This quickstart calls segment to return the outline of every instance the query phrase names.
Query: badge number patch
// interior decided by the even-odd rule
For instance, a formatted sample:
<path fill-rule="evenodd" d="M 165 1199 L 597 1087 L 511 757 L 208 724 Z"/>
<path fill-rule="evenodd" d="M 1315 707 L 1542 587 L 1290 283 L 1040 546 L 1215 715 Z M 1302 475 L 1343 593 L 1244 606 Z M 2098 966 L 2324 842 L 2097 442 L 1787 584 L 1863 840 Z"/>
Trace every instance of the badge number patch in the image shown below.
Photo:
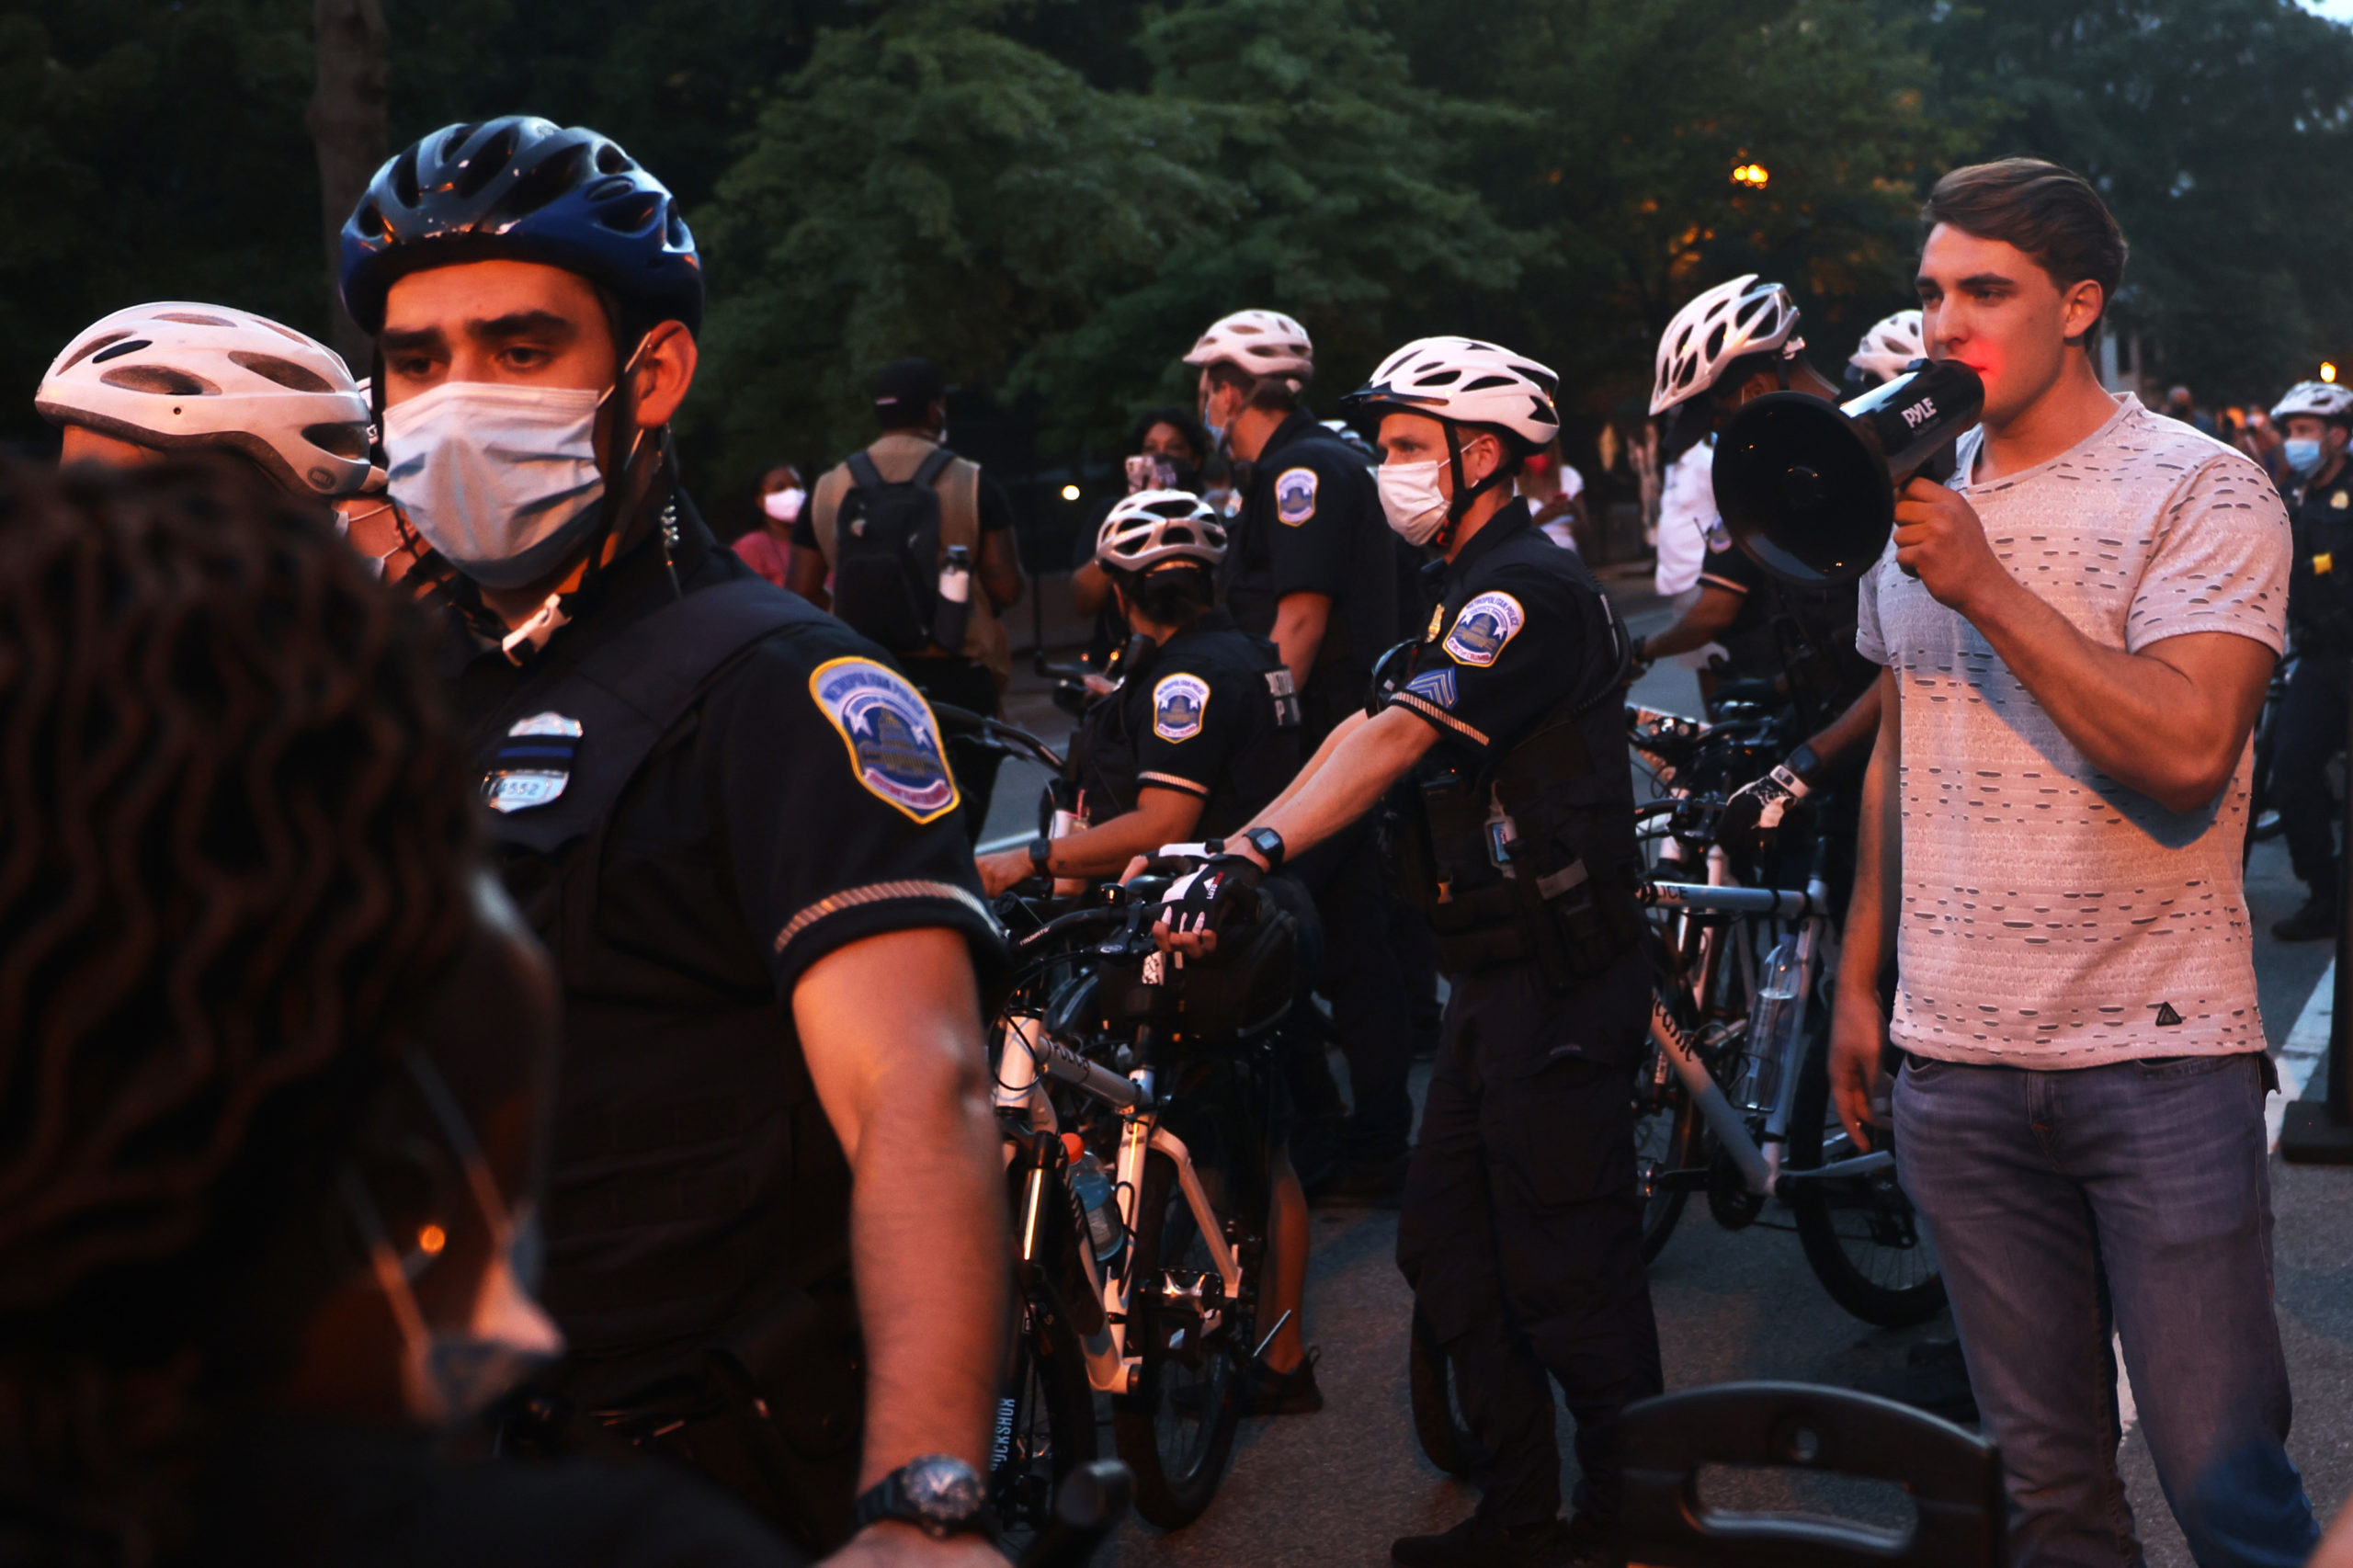
<path fill-rule="evenodd" d="M 1200 733 L 1210 690 L 1207 683 L 1191 675 L 1175 674 L 1164 677 L 1154 686 L 1153 698 L 1154 733 L 1164 741 L 1181 742 Z"/>
<path fill-rule="evenodd" d="M 1508 594 L 1489 591 L 1473 597 L 1459 613 L 1443 644 L 1445 652 L 1460 665 L 1483 668 L 1492 665 L 1526 621 L 1520 602 Z"/>
<path fill-rule="evenodd" d="M 919 824 L 931 823 L 957 806 L 959 797 L 935 718 L 919 693 L 900 676 L 870 659 L 846 657 L 822 664 L 810 678 L 811 694 L 847 746 L 853 772 L 864 788 Z"/>
<path fill-rule="evenodd" d="M 575 721 L 550 710 L 521 720 L 512 726 L 482 785 L 485 801 L 492 810 L 505 814 L 546 804 L 563 794 L 583 735 L 583 727 Z"/>
<path fill-rule="evenodd" d="M 1301 526 L 1314 517 L 1319 476 L 1313 469 L 1300 467 L 1283 471 L 1274 483 L 1278 520 L 1288 526 Z"/>

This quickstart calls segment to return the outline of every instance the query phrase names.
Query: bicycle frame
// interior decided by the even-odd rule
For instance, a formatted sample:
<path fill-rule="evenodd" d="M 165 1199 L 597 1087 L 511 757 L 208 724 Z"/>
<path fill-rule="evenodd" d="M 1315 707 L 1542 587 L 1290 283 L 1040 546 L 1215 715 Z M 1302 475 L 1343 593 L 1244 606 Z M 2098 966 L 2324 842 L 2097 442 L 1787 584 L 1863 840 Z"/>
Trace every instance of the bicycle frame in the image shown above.
<path fill-rule="evenodd" d="M 1800 922 L 1796 1026 L 1786 1029 L 1773 1048 L 1779 1052 L 1773 1103 L 1767 1112 L 1761 1138 L 1752 1137 L 1746 1116 L 1731 1102 L 1661 999 L 1653 996 L 1651 1036 L 1684 1083 L 1702 1118 L 1755 1196 L 1786 1196 L 1786 1183 L 1859 1176 L 1893 1166 L 1893 1152 L 1878 1150 L 1802 1171 L 1781 1170 L 1803 1048 L 1805 1013 L 1818 1002 L 1817 978 L 1828 966 L 1828 949 L 1835 942 L 1826 886 L 1816 877 L 1804 891 L 1653 881 L 1643 890 L 1643 900 L 1654 907 L 1694 913 L 1711 913 Z"/>
<path fill-rule="evenodd" d="M 1060 1135 L 1060 1120 L 1045 1085 L 1051 1078 L 1112 1108 L 1123 1122 L 1112 1195 L 1127 1235 L 1135 1235 L 1146 1154 L 1157 1152 L 1175 1165 L 1180 1189 L 1216 1268 L 1222 1301 L 1239 1305 L 1245 1298 L 1243 1270 L 1183 1140 L 1159 1122 L 1154 1068 L 1142 1065 L 1122 1078 L 1052 1040 L 1037 1016 L 1008 1016 L 998 1062 L 995 1103 L 1001 1115 L 1026 1116 L 1034 1133 Z M 1127 1332 L 1136 1290 L 1148 1283 L 1134 1278 L 1135 1250 L 1131 1244 L 1120 1273 L 1105 1277 L 1083 1233 L 1077 1252 L 1090 1290 L 1104 1306 L 1105 1328 L 1083 1338 L 1090 1384 L 1099 1392 L 1121 1394 L 1132 1392 L 1142 1369 L 1142 1355 L 1130 1353 Z M 1049 1169 L 1042 1160 L 1029 1170 L 1023 1203 L 1018 1255 L 1026 1266 L 1037 1262 Z M 1224 1308 L 1201 1305 L 1202 1331 L 1212 1332 L 1223 1323 Z M 1207 1276 L 1183 1290 L 1173 1290 L 1166 1277 L 1159 1282 L 1164 1294 L 1204 1295 Z M 1010 1137 L 1005 1145 L 1008 1167 L 1019 1150 Z"/>

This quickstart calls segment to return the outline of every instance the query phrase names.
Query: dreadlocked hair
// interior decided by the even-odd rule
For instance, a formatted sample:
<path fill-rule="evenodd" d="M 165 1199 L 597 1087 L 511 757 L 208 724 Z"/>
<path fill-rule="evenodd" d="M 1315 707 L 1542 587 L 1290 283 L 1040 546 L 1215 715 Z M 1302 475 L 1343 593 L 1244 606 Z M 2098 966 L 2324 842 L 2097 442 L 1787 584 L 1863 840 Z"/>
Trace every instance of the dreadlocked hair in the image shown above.
<path fill-rule="evenodd" d="M 167 1555 L 188 1530 L 184 1488 L 209 1415 L 282 1371 L 297 1330 L 350 1263 L 328 1244 L 322 1197 L 390 1062 L 405 1003 L 428 985 L 466 932 L 478 834 L 462 749 L 439 706 L 423 619 L 379 585 L 320 517 L 224 464 L 190 460 L 108 475 L 0 465 L 0 1561 L 140 1564 Z"/>

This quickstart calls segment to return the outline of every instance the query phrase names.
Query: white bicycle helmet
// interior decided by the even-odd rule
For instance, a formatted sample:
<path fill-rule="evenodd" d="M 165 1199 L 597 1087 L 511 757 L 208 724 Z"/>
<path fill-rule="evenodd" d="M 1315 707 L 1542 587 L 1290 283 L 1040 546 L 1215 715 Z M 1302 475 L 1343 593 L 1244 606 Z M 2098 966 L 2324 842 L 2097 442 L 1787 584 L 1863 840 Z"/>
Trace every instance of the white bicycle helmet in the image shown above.
<path fill-rule="evenodd" d="M 1222 362 L 1229 363 L 1255 377 L 1284 377 L 1301 385 L 1312 378 L 1313 350 L 1306 329 L 1293 318 L 1277 312 L 1253 309 L 1237 312 L 1220 319 L 1202 334 L 1182 362 L 1202 368 Z"/>
<path fill-rule="evenodd" d="M 1864 335 L 1848 362 L 1871 381 L 1882 384 L 1904 373 L 1913 362 L 1927 357 L 1923 332 L 1922 311 L 1908 308 L 1890 315 L 1871 327 Z"/>
<path fill-rule="evenodd" d="M 54 424 L 80 426 L 115 438 L 165 449 L 222 446 L 242 451 L 297 494 L 328 497 L 358 493 L 369 480 L 370 405 L 339 355 L 306 335 L 249 312 L 197 302 L 163 301 L 118 310 L 79 334 L 51 364 L 36 392 L 36 411 Z"/>
<path fill-rule="evenodd" d="M 2314 416 L 2336 423 L 2353 425 L 2353 390 L 2333 383 L 2315 381 L 2304 381 L 2292 387 L 2271 410 L 2272 420 L 2283 424 L 2290 416 Z"/>
<path fill-rule="evenodd" d="M 1749 273 L 1704 291 L 1687 303 L 1670 322 L 1660 341 L 1650 415 L 1655 416 L 1711 387 L 1727 364 L 1745 356 L 1778 347 L 1788 358 L 1802 349 L 1802 340 L 1794 336 L 1800 312 L 1787 288 L 1778 283 L 1760 283 Z"/>
<path fill-rule="evenodd" d="M 1213 566 L 1225 555 L 1229 534 L 1213 509 L 1198 495 L 1176 490 L 1148 490 L 1131 494 L 1117 503 L 1099 528 L 1095 551 L 1095 562 L 1108 569 L 1126 573 L 1141 573 L 1165 562 L 1178 561 Z"/>
<path fill-rule="evenodd" d="M 1560 433 L 1555 401 L 1559 377 L 1546 366 L 1495 345 L 1460 336 L 1434 336 L 1413 341 L 1388 356 L 1365 385 L 1341 400 L 1344 407 L 1363 412 L 1395 410 L 1421 414 L 1449 423 L 1487 426 L 1510 433 L 1527 452 L 1543 449 Z"/>

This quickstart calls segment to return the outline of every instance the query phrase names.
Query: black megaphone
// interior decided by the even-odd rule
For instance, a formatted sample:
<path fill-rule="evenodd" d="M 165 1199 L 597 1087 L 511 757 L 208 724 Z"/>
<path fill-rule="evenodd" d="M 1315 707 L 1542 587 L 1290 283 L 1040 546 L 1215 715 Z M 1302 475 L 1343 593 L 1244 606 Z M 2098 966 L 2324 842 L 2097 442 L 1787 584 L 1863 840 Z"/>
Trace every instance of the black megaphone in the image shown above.
<path fill-rule="evenodd" d="M 1902 376 L 1841 405 L 1795 391 L 1768 393 L 1745 403 L 1731 416 L 1719 438 L 1711 473 L 1717 504 L 1734 542 L 1768 572 L 1795 585 L 1815 586 L 1853 581 L 1877 563 L 1893 531 L 1895 494 L 1916 475 L 1942 482 L 1953 472 L 1954 443 L 1982 415 L 1984 384 L 1973 369 L 1952 361 L 1916 360 Z"/>

